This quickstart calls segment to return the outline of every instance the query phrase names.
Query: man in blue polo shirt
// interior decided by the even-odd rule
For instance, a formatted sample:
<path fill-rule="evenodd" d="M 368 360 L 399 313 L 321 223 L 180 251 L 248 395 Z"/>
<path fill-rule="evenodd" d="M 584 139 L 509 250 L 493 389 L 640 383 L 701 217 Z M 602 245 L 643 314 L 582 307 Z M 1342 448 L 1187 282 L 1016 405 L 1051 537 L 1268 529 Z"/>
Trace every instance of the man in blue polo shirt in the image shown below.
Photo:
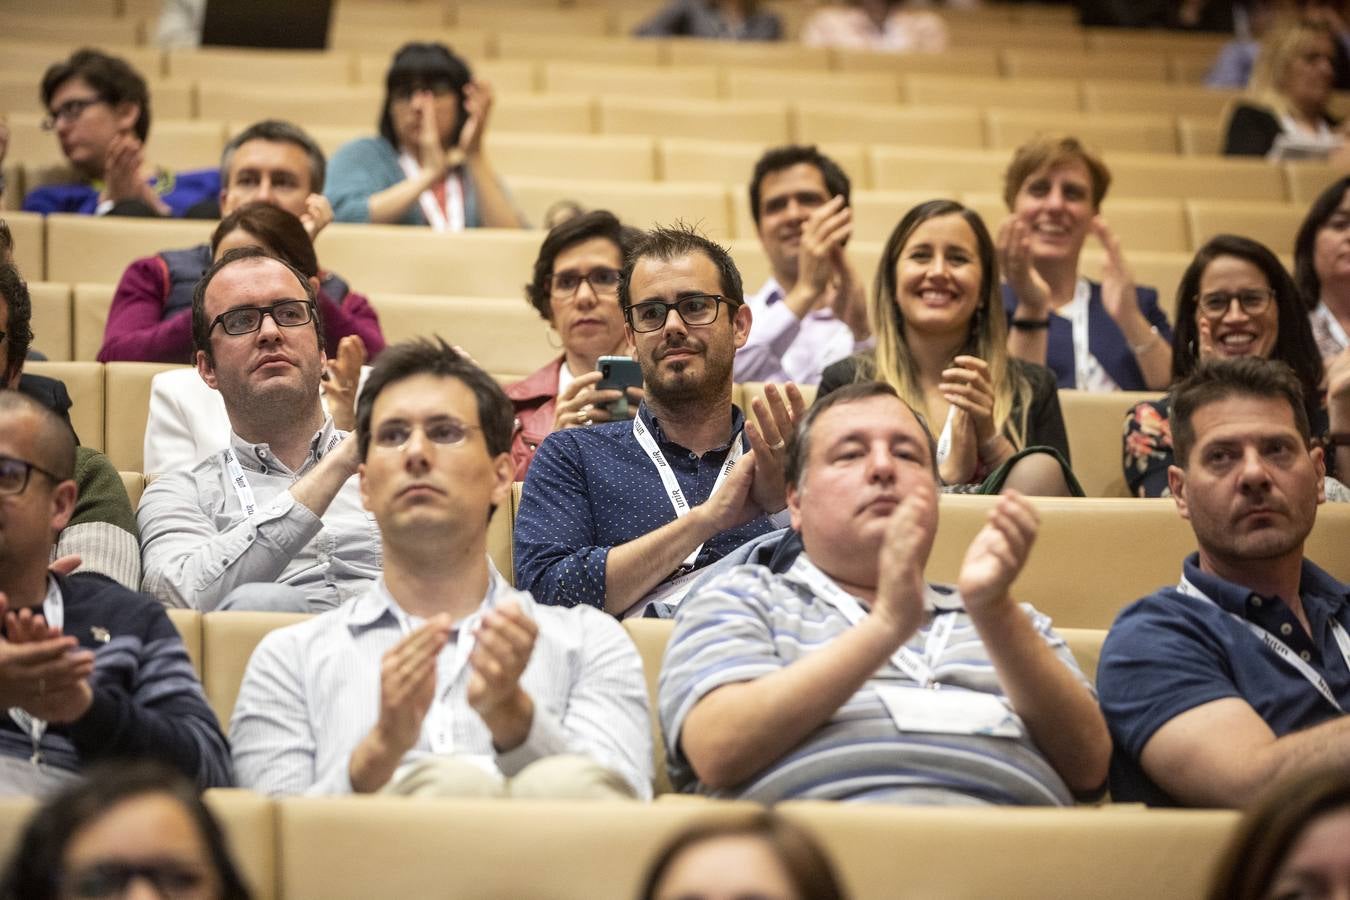
<path fill-rule="evenodd" d="M 1180 514 L 1191 522 L 1200 552 L 1184 560 L 1181 581 L 1135 603 L 1121 613 L 1105 642 L 1098 673 L 1098 690 L 1117 745 L 1110 783 L 1114 799 L 1161 805 L 1242 807 L 1275 778 L 1303 770 L 1350 765 L 1350 649 L 1348 589 L 1302 556 L 1323 494 L 1324 456 L 1312 446 L 1299 383 L 1283 363 L 1242 357 L 1203 365 L 1174 388 L 1171 423 L 1177 462 L 1169 471 L 1169 485 Z"/>
<path fill-rule="evenodd" d="M 766 389 L 769 404 L 757 401 L 755 426 L 731 403 L 733 355 L 748 337 L 752 316 L 744 301 L 740 274 L 726 250 L 688 228 L 658 228 L 640 238 L 625 260 L 619 294 L 645 385 L 645 398 L 635 419 L 552 432 L 540 445 L 525 481 L 514 529 L 516 585 L 546 604 L 595 606 L 616 615 L 637 613 L 651 606 L 668 611 L 676 604 L 696 572 L 750 540 L 786 524 L 786 515 L 771 519 L 785 508 L 783 476 L 786 436 L 803 404 L 796 387 Z"/>

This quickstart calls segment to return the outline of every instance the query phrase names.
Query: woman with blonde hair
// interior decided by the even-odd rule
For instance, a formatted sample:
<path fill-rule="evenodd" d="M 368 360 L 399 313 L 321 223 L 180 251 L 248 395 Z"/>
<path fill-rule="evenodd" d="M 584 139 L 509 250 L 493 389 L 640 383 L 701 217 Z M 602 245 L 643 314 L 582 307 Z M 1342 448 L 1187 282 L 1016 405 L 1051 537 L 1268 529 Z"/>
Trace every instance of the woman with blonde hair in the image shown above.
<path fill-rule="evenodd" d="M 935 436 L 939 475 L 947 492 L 995 494 L 1008 487 L 1033 495 L 1080 495 L 1082 491 L 1068 466 L 1068 444 L 1053 374 L 1044 367 L 1013 358 L 1008 353 L 994 242 L 977 213 L 951 200 L 932 200 L 911 209 L 900 221 L 884 248 L 869 308 L 869 320 L 876 339 L 876 350 L 837 362 L 826 369 L 817 396 L 854 381 L 881 380 L 893 385 L 902 398 L 925 417 L 928 427 L 941 423 Z"/>
<path fill-rule="evenodd" d="M 1324 22 L 1301 18 L 1287 20 L 1274 28 L 1263 41 L 1246 95 L 1233 103 L 1227 111 L 1223 152 L 1228 155 L 1264 156 L 1274 161 L 1290 158 L 1320 158 L 1338 162 L 1348 161 L 1343 148 L 1344 135 L 1340 121 L 1331 115 L 1328 107 L 1334 84 L 1335 35 Z"/>

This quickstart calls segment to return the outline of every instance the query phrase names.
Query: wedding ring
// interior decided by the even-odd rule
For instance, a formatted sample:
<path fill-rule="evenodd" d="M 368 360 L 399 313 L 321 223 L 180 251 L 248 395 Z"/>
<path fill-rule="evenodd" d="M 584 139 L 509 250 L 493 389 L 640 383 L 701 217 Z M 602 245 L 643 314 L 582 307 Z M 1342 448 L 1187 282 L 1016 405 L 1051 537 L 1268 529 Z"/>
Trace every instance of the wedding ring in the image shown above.
<path fill-rule="evenodd" d="M 770 449 L 776 451 L 784 449 L 786 445 L 786 440 L 781 440 L 775 444 L 771 445 Z"/>

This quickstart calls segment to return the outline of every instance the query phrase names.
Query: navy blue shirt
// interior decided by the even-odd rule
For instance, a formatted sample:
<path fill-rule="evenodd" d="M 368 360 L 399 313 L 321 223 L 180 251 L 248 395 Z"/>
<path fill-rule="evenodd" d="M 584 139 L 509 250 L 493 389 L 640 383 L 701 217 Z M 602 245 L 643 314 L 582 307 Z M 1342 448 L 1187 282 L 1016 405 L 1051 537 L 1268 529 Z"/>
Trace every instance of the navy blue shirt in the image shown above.
<path fill-rule="evenodd" d="M 540 603 L 568 606 L 584 603 L 604 609 L 606 564 L 609 548 L 632 541 L 676 519 L 674 509 L 656 468 L 633 434 L 631 420 L 555 431 L 541 443 L 527 473 L 513 530 L 515 587 L 530 591 Z M 691 508 L 707 501 L 731 445 L 705 452 L 701 457 L 667 439 L 644 402 L 638 414 L 654 436 Z M 706 566 L 749 540 L 776 528 L 767 516 L 761 516 L 743 525 L 718 534 L 703 545 L 694 568 Z M 730 433 L 742 436 L 744 417 L 738 407 L 730 407 Z"/>
<path fill-rule="evenodd" d="M 1143 748 L 1161 726 L 1182 713 L 1215 700 L 1236 697 L 1248 703 L 1278 737 L 1311 727 L 1341 715 L 1309 682 L 1233 615 L 1254 623 L 1283 642 L 1321 674 L 1344 709 L 1350 709 L 1350 674 L 1328 622 L 1333 618 L 1350 628 L 1350 606 L 1347 587 L 1305 559 L 1300 580 L 1301 600 L 1311 628 L 1311 638 L 1281 598 L 1264 597 L 1200 570 L 1196 553 L 1184 562 L 1184 576 L 1214 603 L 1181 593 L 1176 587 L 1164 588 L 1124 609 L 1110 630 L 1101 653 L 1097 682 L 1100 701 L 1115 743 L 1109 783 L 1113 800 L 1161 806 L 1180 805 L 1147 777 L 1139 762 Z"/>

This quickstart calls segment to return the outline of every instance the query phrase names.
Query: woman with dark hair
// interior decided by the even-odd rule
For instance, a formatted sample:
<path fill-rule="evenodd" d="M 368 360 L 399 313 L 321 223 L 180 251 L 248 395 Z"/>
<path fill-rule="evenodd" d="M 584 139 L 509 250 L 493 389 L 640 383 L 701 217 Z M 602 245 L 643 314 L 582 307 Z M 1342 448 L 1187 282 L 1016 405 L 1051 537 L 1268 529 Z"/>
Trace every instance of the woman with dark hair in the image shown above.
<path fill-rule="evenodd" d="M 524 225 L 491 167 L 483 144 L 493 97 L 488 84 L 474 81 L 467 63 L 441 43 L 409 43 L 397 51 L 386 77 L 386 95 L 380 118 L 378 137 L 360 138 L 341 147 L 330 162 L 325 192 L 333 207 L 336 221 L 385 224 L 428 225 L 441 232 L 476 227 L 520 228 Z"/>
<path fill-rule="evenodd" d="M 902 218 L 884 247 L 869 308 L 869 321 L 876 340 L 876 351 L 839 361 L 825 369 L 817 397 L 852 381 L 882 380 L 895 387 L 900 397 L 926 417 L 929 427 L 942 422 L 937 436 L 938 470 L 946 492 L 997 493 L 1008 487 L 1033 495 L 1081 495 L 1081 490 L 1068 467 L 1068 444 L 1053 374 L 1047 368 L 1010 357 L 1006 344 L 1006 330 L 994 243 L 979 215 L 953 200 L 932 200 L 914 207 Z"/>
<path fill-rule="evenodd" d="M 1350 175 L 1332 182 L 1313 202 L 1297 234 L 1294 251 L 1296 285 L 1309 309 L 1310 325 L 1324 364 L 1330 368 L 1333 359 L 1350 349 L 1350 271 Z"/>
<path fill-rule="evenodd" d="M 828 857 L 809 833 L 772 812 L 762 810 L 739 818 L 696 823 L 679 834 L 657 854 L 639 895 L 639 900 L 706 900 L 719 897 L 753 897 L 768 900 L 842 900 L 846 897 Z"/>
<path fill-rule="evenodd" d="M 525 287 L 526 299 L 560 337 L 562 355 L 529 376 L 504 388 L 515 408 L 517 425 L 511 445 L 517 480 L 523 480 L 538 445 L 550 432 L 611 420 L 606 405 L 621 398 L 620 391 L 594 389 L 602 377 L 596 366 L 601 355 L 631 355 L 617 293 L 623 259 L 638 234 L 606 210 L 598 210 L 572 217 L 550 230 L 540 247 L 531 282 Z M 632 389 L 626 415 L 635 416 L 641 397 L 640 389 Z"/>
<path fill-rule="evenodd" d="M 361 341 L 363 352 L 373 358 L 384 348 L 385 342 L 381 332 L 377 314 L 365 296 L 351 291 L 341 278 L 320 268 L 312 242 L 299 219 L 290 213 L 266 202 L 254 202 L 240 208 L 222 220 L 214 231 L 210 242 L 212 259 L 218 259 L 231 249 L 247 246 L 257 246 L 287 262 L 306 275 L 315 285 L 326 344 L 325 351 L 329 359 L 337 357 L 343 339 L 351 336 Z"/>
<path fill-rule="evenodd" d="M 1252 356 L 1282 361 L 1289 365 L 1301 383 L 1309 419 L 1315 437 L 1350 429 L 1350 423 L 1337 414 L 1331 419 L 1322 403 L 1323 366 L 1315 345 L 1302 300 L 1292 280 L 1276 256 L 1263 245 L 1246 237 L 1219 234 L 1201 247 L 1183 275 L 1177 291 L 1177 310 L 1173 349 L 1173 382 L 1188 376 L 1201 359 Z M 1126 418 L 1124 441 L 1124 468 L 1131 494 L 1142 497 L 1168 496 L 1168 469 L 1174 462 L 1169 423 L 1169 398 L 1137 405 Z M 1349 499 L 1338 494 L 1345 489 L 1329 479 L 1329 499 Z M 1328 456 L 1329 471 L 1334 459 Z"/>
<path fill-rule="evenodd" d="M 1345 897 L 1350 891 L 1350 780 L 1343 772 L 1327 769 L 1279 782 L 1248 810 L 1223 855 L 1208 896 L 1212 900 L 1268 900 L 1272 898 L 1320 898 Z"/>
<path fill-rule="evenodd" d="M 56 900 L 128 896 L 132 884 L 148 882 L 160 896 L 196 900 L 249 900 L 252 895 L 231 857 L 223 833 L 193 787 L 174 771 L 157 764 L 142 762 L 104 765 L 90 770 L 87 777 L 49 800 L 29 821 L 0 880 L 0 900 Z"/>

